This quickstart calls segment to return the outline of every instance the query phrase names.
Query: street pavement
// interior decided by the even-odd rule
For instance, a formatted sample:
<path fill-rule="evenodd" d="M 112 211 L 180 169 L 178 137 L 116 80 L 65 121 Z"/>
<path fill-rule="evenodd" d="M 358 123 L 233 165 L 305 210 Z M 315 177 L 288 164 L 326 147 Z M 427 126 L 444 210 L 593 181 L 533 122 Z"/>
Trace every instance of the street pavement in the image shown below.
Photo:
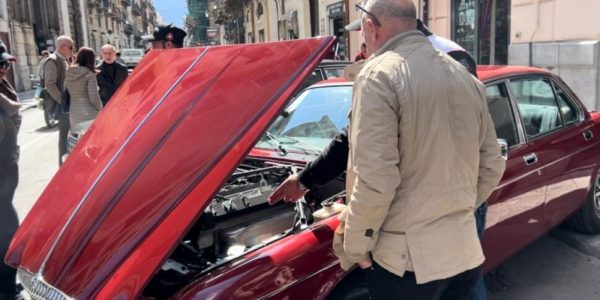
<path fill-rule="evenodd" d="M 546 300 L 561 299 L 600 299 L 600 235 L 595 236 L 576 234 L 566 230 L 558 229 L 548 236 L 542 238 L 525 249 L 486 276 L 486 281 L 490 300 L 517 299 L 542 299 Z M 20 182 L 13 202 L 22 221 L 58 168 L 58 128 L 46 129 L 43 117 L 43 111 L 34 106 L 33 91 L 21 94 L 22 102 L 27 103 L 22 110 L 23 122 L 19 135 L 19 142 L 21 147 L 20 172 Z"/>

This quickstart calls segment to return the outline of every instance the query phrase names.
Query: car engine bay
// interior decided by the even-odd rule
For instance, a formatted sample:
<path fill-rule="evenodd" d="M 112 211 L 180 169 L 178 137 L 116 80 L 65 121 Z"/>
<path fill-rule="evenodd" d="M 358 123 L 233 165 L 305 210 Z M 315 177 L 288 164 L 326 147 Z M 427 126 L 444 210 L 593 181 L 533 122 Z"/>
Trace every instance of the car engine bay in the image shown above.
<path fill-rule="evenodd" d="M 270 207 L 268 199 L 273 190 L 290 175 L 299 171 L 299 167 L 295 165 L 269 161 L 253 158 L 246 158 L 238 167 L 219 191 L 171 255 L 154 276 L 144 291 L 145 296 L 160 299 L 168 298 L 188 283 L 248 253 L 289 235 L 304 229 L 314 222 L 313 213 L 319 210 L 324 202 L 328 205 L 344 196 L 344 180 L 340 178 L 312 190 L 302 199 L 294 204 L 281 202 Z M 322 209 L 318 215 L 322 215 Z"/>

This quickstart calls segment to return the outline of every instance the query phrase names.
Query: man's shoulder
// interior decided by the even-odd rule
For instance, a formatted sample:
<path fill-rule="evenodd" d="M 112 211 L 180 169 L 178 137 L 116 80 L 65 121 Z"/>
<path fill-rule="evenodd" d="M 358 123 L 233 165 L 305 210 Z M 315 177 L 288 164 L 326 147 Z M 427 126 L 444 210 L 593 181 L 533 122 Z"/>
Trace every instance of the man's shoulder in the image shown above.
<path fill-rule="evenodd" d="M 390 74 L 398 70 L 398 66 L 404 63 L 406 60 L 403 56 L 398 53 L 394 51 L 387 51 L 369 59 L 362 68 L 359 76 L 369 76 L 373 74 L 381 73 Z"/>

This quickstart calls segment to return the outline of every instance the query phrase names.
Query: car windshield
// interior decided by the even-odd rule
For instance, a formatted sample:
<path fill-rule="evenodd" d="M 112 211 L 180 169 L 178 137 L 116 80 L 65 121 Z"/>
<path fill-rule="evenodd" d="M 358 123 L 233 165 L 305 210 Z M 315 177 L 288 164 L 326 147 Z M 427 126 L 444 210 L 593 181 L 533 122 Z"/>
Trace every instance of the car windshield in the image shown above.
<path fill-rule="evenodd" d="M 275 121 L 258 143 L 256 147 L 263 148 L 278 149 L 284 152 L 288 150 L 295 151 L 300 151 L 308 153 L 320 152 L 328 145 L 333 137 L 348 125 L 348 112 L 351 106 L 352 96 L 352 86 L 328 86 L 308 89 L 301 93 L 285 110 Z"/>

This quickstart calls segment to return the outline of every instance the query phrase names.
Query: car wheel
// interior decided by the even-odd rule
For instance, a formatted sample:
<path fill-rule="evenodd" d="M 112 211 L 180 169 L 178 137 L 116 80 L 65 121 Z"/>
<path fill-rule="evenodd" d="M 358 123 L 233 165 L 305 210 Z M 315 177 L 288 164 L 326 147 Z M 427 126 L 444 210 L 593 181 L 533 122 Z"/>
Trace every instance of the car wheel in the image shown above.
<path fill-rule="evenodd" d="M 369 291 L 362 271 L 357 268 L 345 277 L 340 284 L 338 284 L 332 292 L 327 298 L 329 300 L 369 300 L 370 298 Z"/>
<path fill-rule="evenodd" d="M 600 171 L 596 176 L 592 187 L 583 206 L 568 220 L 566 224 L 570 228 L 583 233 L 588 233 L 592 234 L 596 233 L 600 233 Z"/>

